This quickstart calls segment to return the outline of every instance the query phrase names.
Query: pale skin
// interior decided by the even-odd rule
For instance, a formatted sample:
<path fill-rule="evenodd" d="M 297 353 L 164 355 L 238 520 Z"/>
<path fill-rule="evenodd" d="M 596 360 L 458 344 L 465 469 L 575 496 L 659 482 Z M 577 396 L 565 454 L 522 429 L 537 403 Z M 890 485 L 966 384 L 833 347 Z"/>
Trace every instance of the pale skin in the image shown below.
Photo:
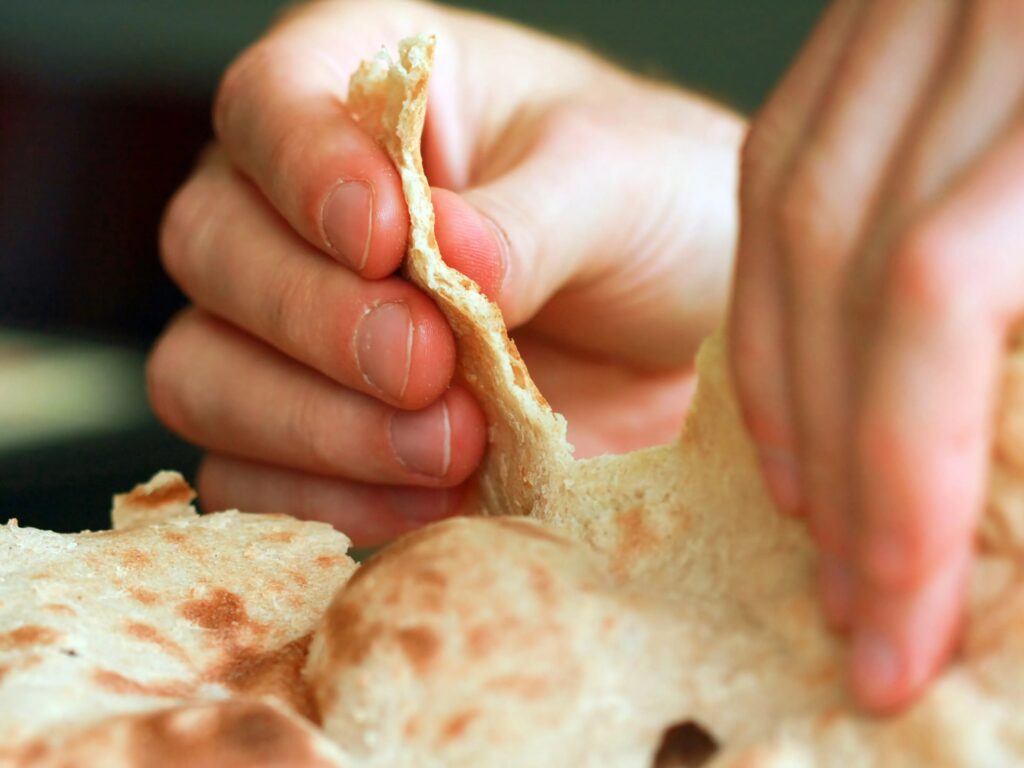
<path fill-rule="evenodd" d="M 1024 304 L 1024 6 L 1012 0 L 871 2 L 840 0 L 832 5 L 798 59 L 753 124 L 743 156 L 740 241 L 731 315 L 733 365 L 747 423 L 761 451 L 765 474 L 780 507 L 804 515 L 822 552 L 820 577 L 826 613 L 836 626 L 852 632 L 852 688 L 863 703 L 881 712 L 905 705 L 933 676 L 953 650 L 978 518 L 983 506 L 992 420 L 1005 341 Z"/>
<path fill-rule="evenodd" d="M 990 423 L 1004 338 L 1024 299 L 1019 251 L 1024 217 L 1024 12 L 1013 2 L 837 0 L 748 132 L 739 117 L 687 92 L 635 77 L 578 48 L 497 20 L 416 2 L 334 0 L 301 6 L 243 54 L 226 73 L 213 110 L 217 140 L 169 206 L 160 238 L 165 268 L 194 303 L 166 331 L 151 356 L 148 381 L 155 411 L 170 427 L 209 450 L 198 480 L 203 505 L 289 513 L 333 522 L 360 544 L 374 544 L 460 510 L 461 490 L 483 455 L 487 424 L 471 395 L 454 378 L 453 334 L 431 300 L 394 273 L 404 253 L 408 221 L 395 168 L 343 108 L 348 75 L 381 41 L 430 30 L 440 38 L 423 147 L 442 255 L 497 301 L 542 391 L 568 421 L 579 455 L 624 451 L 673 438 L 692 389 L 691 360 L 699 340 L 725 316 L 736 253 L 729 323 L 738 394 L 778 506 L 804 515 L 821 549 L 825 613 L 852 637 L 851 688 L 866 707 L 882 711 L 907 703 L 936 672 L 954 641 L 972 535 L 982 500 Z"/>

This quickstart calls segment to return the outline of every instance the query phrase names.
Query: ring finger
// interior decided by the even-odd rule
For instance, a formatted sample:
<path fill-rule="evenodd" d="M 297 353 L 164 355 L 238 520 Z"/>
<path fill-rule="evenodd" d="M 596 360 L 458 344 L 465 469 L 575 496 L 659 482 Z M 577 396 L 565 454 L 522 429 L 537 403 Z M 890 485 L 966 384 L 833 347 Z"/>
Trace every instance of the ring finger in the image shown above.
<path fill-rule="evenodd" d="M 175 320 L 155 347 L 148 368 L 150 399 L 162 420 L 187 439 L 214 451 L 312 473 L 366 482 L 441 487 L 455 485 L 466 479 L 480 461 L 486 441 L 486 420 L 470 394 L 455 386 L 431 405 L 419 411 L 403 411 L 342 387 L 200 310 L 189 310 Z"/>
<path fill-rule="evenodd" d="M 298 518 L 329 523 L 343 532 L 359 547 L 377 546 L 413 529 L 459 512 L 464 495 L 464 486 L 440 489 L 401 487 L 361 483 L 261 464 L 220 454 L 211 454 L 205 458 L 200 468 L 197 483 L 201 502 L 207 511 L 238 507 L 248 512 L 291 515 Z"/>

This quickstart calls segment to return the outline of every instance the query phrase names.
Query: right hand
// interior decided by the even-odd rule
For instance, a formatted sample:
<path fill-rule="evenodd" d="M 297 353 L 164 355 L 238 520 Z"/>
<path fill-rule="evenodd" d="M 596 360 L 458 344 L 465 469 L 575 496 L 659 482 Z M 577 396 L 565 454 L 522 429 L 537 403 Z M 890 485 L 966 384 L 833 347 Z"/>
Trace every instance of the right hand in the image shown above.
<path fill-rule="evenodd" d="M 950 659 L 959 637 L 978 526 L 985 506 L 993 428 L 1006 345 L 1024 313 L 1024 6 L 1017 1 L 965 2 L 836 0 L 753 124 L 744 153 L 740 238 L 730 339 L 738 398 L 761 458 L 766 479 L 779 507 L 804 516 L 820 551 L 819 572 L 825 614 L 836 627 L 851 632 L 849 668 L 852 691 L 863 705 L 879 713 L 908 707 Z"/>
<path fill-rule="evenodd" d="M 743 125 L 735 116 L 692 95 L 629 75 L 578 48 L 485 16 L 414 2 L 337 0 L 300 6 L 239 58 L 226 73 L 213 112 L 219 145 L 209 151 L 168 208 L 161 236 L 165 268 L 195 304 L 172 323 L 152 353 L 148 374 L 152 407 L 173 430 L 210 450 L 197 482 L 205 507 L 284 512 L 333 522 L 360 544 L 373 544 L 458 510 L 459 489 L 478 464 L 487 441 L 481 409 L 463 387 L 452 383 L 456 348 L 450 328 L 431 300 L 395 273 L 405 252 L 409 221 L 397 173 L 383 151 L 357 125 L 342 104 L 348 77 L 361 59 L 411 33 L 436 32 L 438 44 L 423 146 L 426 171 L 434 189 L 437 241 L 447 262 L 475 280 L 500 306 L 542 391 L 567 420 L 580 455 L 625 450 L 673 438 L 686 405 L 692 352 L 723 313 L 734 238 L 736 162 Z"/>

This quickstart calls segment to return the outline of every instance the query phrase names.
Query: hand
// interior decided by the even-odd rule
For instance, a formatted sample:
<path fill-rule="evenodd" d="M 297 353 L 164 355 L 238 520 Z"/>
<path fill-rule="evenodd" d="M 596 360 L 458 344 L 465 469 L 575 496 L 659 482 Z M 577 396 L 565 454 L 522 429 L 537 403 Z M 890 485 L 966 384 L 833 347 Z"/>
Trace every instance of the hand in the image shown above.
<path fill-rule="evenodd" d="M 382 151 L 355 124 L 342 103 L 350 73 L 384 41 L 391 49 L 407 33 L 434 32 L 439 38 L 424 141 L 425 166 L 434 188 L 438 241 L 445 258 L 497 300 L 543 392 L 569 420 L 571 436 L 582 454 L 624 450 L 673 438 L 690 393 L 688 370 L 694 349 L 724 308 L 735 225 L 734 185 L 742 125 L 734 116 L 691 95 L 629 75 L 576 47 L 479 15 L 418 3 L 341 0 L 302 6 L 239 58 L 226 74 L 213 111 L 219 146 L 209 151 L 169 207 L 161 235 L 165 268 L 195 304 L 172 324 L 154 350 L 149 367 L 150 396 L 157 415 L 185 437 L 210 449 L 197 483 L 205 507 L 285 512 L 333 522 L 360 544 L 372 544 L 458 510 L 460 488 L 486 448 L 486 425 L 478 405 L 453 379 L 455 347 L 451 331 L 430 299 L 395 274 L 404 253 L 409 220 L 396 172 Z"/>
<path fill-rule="evenodd" d="M 1007 0 L 968 2 L 840 0 L 832 5 L 789 73 L 754 122 L 744 152 L 741 188 L 741 231 L 731 318 L 733 363 L 740 398 L 773 495 L 782 508 L 805 513 L 821 552 L 821 582 L 827 615 L 838 626 L 852 629 L 851 683 L 861 702 L 876 711 L 900 707 L 917 694 L 940 667 L 955 641 L 976 525 L 984 498 L 991 422 L 1006 334 L 1024 303 L 1024 5 Z"/>

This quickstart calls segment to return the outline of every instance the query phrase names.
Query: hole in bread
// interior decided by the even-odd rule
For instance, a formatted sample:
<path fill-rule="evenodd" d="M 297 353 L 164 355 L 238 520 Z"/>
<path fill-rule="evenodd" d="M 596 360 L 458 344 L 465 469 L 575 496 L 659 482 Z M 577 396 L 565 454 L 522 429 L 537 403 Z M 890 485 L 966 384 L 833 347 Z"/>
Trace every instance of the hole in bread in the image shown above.
<path fill-rule="evenodd" d="M 718 750 L 718 744 L 710 733 L 694 721 L 687 721 L 666 728 L 662 741 L 652 763 L 652 768 L 693 768 L 707 764 Z"/>

